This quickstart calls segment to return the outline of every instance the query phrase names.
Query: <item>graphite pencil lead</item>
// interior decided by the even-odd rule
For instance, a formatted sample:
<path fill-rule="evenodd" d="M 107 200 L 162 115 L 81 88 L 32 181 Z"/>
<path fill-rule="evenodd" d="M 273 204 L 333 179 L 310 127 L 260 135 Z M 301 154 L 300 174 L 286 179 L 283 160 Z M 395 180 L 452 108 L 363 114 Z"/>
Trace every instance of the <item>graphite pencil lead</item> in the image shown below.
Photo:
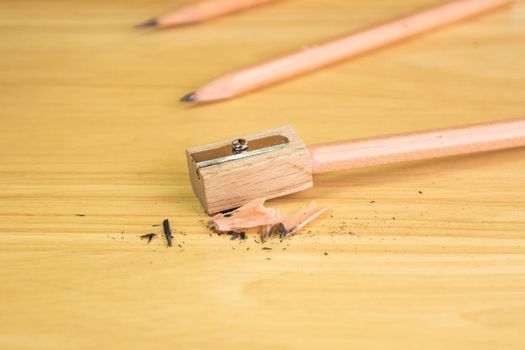
<path fill-rule="evenodd" d="M 196 100 L 197 96 L 198 95 L 194 92 L 192 92 L 184 96 L 179 100 L 182 102 L 194 102 Z"/>
<path fill-rule="evenodd" d="M 170 227 L 168 218 L 163 221 L 163 227 L 165 236 L 167 240 L 167 243 L 168 247 L 172 247 L 172 238 L 173 238 Z"/>
<path fill-rule="evenodd" d="M 135 26 L 135 28 L 139 29 L 143 29 L 157 26 L 157 20 L 154 18 L 153 18 L 141 23 L 140 23 Z"/>

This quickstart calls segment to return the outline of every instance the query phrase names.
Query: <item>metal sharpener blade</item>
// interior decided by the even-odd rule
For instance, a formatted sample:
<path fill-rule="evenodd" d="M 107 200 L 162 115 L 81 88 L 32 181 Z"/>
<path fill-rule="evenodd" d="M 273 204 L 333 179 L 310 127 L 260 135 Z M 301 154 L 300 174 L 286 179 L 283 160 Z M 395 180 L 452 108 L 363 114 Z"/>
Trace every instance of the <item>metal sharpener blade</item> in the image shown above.
<path fill-rule="evenodd" d="M 237 139 L 233 140 L 232 144 L 220 147 L 215 149 L 194 153 L 191 156 L 197 169 L 254 156 L 277 150 L 285 147 L 289 142 L 287 137 L 279 135 L 274 135 L 252 140 Z M 243 145 L 242 149 L 238 147 L 240 143 Z"/>

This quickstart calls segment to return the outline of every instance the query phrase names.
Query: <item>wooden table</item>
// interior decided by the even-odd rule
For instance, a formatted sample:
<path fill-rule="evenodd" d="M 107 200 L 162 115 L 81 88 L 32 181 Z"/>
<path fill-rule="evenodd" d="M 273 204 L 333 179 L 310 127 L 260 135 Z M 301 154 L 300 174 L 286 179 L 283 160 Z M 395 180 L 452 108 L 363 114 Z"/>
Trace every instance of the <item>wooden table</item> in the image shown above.
<path fill-rule="evenodd" d="M 185 148 L 283 124 L 291 124 L 308 143 L 521 117 L 525 117 L 525 6 L 521 4 L 232 101 L 199 107 L 182 106 L 176 99 L 219 73 L 326 38 L 336 36 L 433 3 L 429 0 L 366 1 L 328 0 L 291 0 L 199 26 L 154 32 L 132 30 L 132 25 L 183 2 L 175 0 L 93 1 L 1 1 L 0 5 L 0 349 L 331 349 L 525 349 L 525 149 L 391 166 L 318 176 L 315 189 L 269 202 L 284 211 L 293 211 L 312 199 L 333 208 L 333 213 L 290 240 L 268 242 L 266 251 L 250 237 L 245 243 L 212 234 L 206 227 L 207 218 L 189 187 L 184 155 Z M 168 217 L 174 229 L 174 247 L 168 250 L 159 225 Z M 160 234 L 149 245 L 138 237 L 149 232 Z"/>

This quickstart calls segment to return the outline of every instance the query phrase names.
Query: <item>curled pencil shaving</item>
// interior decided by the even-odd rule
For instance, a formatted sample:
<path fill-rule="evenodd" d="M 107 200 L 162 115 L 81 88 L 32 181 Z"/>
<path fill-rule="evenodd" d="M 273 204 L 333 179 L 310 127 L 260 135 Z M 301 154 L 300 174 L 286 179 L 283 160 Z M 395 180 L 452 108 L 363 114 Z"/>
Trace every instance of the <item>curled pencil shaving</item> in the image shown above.
<path fill-rule="evenodd" d="M 256 199 L 249 202 L 243 206 L 233 211 L 226 214 L 220 213 L 212 217 L 209 223 L 209 226 L 214 229 L 221 232 L 235 231 L 275 224 L 276 223 L 282 221 L 282 214 L 277 210 L 272 208 L 268 208 L 264 206 L 265 199 Z"/>
<path fill-rule="evenodd" d="M 313 201 L 307 205 L 293 215 L 286 218 L 283 223 L 288 232 L 287 235 L 293 235 L 295 234 L 311 222 L 329 210 L 329 207 L 318 207 L 316 203 Z"/>
<path fill-rule="evenodd" d="M 295 234 L 311 222 L 330 209 L 327 207 L 320 207 L 313 201 L 308 204 L 291 216 L 284 215 L 277 210 L 272 208 L 264 207 L 265 199 L 262 198 L 253 200 L 241 207 L 233 211 L 226 214 L 217 214 L 209 222 L 210 227 L 220 232 L 238 231 L 253 228 L 261 228 L 261 237 L 263 240 L 277 233 L 280 238 Z"/>

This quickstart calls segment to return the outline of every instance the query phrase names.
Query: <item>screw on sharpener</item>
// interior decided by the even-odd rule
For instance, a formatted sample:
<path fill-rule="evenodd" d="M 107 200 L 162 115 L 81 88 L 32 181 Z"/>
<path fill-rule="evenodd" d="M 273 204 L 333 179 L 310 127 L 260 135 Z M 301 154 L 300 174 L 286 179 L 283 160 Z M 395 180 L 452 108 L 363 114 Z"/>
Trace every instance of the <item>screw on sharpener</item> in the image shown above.
<path fill-rule="evenodd" d="M 273 135 L 249 140 L 249 147 L 247 138 L 240 138 L 236 139 L 230 143 L 220 147 L 198 152 L 191 154 L 191 158 L 195 163 L 195 168 L 198 169 L 223 163 L 245 158 L 262 154 L 273 151 L 279 150 L 289 144 L 289 140 L 287 137 L 280 135 Z"/>
<path fill-rule="evenodd" d="M 235 140 L 232 143 L 232 150 L 233 154 L 236 154 L 244 152 L 248 150 L 248 144 L 247 140 L 240 138 Z"/>

